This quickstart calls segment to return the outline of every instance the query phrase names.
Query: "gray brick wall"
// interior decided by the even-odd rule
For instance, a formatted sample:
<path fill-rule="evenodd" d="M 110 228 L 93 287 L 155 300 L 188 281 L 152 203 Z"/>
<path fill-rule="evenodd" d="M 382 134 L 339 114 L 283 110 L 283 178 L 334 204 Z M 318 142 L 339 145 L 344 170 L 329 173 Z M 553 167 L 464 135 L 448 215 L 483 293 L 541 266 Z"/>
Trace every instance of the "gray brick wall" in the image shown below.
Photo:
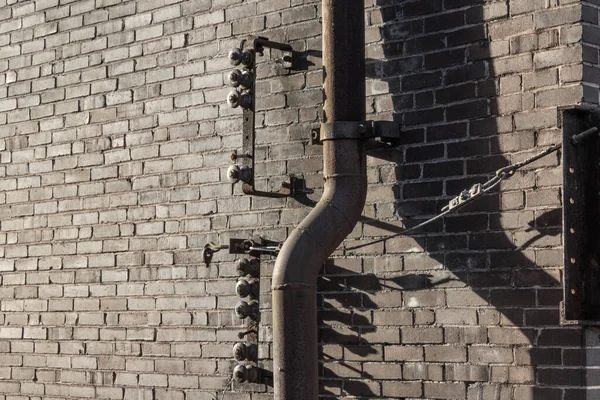
<path fill-rule="evenodd" d="M 283 241 L 322 193 L 321 148 L 309 144 L 310 128 L 318 125 L 322 100 L 320 1 L 307 0 L 85 0 L 0 0 L 0 315 L 0 400 L 64 398 L 210 400 L 216 395 L 233 400 L 264 400 L 273 397 L 268 385 L 231 385 L 232 348 L 245 324 L 235 316 L 235 257 L 221 250 L 207 269 L 200 254 L 205 243 L 259 235 Z M 598 6 L 595 1 L 502 0 L 366 0 L 368 76 L 366 106 L 370 119 L 394 119 L 404 126 L 401 146 L 369 151 L 369 195 L 361 222 L 322 270 L 319 299 L 322 394 L 325 398 L 359 398 L 569 400 L 598 397 L 598 342 L 596 331 L 558 325 L 562 272 L 560 204 L 562 177 L 557 155 L 539 160 L 477 203 L 409 238 L 403 237 L 372 245 L 368 243 L 433 216 L 450 198 L 509 163 L 519 161 L 560 140 L 559 106 L 598 105 Z M 232 151 L 241 147 L 241 114 L 226 107 L 227 52 L 249 33 L 288 43 L 308 56 L 308 70 L 288 75 L 265 57 L 258 70 L 258 184 L 273 188 L 289 174 L 298 174 L 315 193 L 299 199 L 250 198 L 224 180 Z M 274 260 L 262 260 L 260 359 L 270 369 L 270 274 Z"/>

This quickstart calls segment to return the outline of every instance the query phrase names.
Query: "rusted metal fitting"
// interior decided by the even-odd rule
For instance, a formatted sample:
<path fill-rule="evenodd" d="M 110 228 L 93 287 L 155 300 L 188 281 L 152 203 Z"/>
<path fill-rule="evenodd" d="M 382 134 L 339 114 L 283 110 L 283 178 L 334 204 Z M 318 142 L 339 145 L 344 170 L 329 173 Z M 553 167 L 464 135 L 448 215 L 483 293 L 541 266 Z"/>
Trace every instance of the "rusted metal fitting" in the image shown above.
<path fill-rule="evenodd" d="M 245 166 L 231 165 L 227 171 L 227 179 L 230 183 L 234 184 L 240 181 L 247 183 L 251 180 L 251 172 L 250 168 Z"/>
<path fill-rule="evenodd" d="M 254 53 L 250 50 L 243 50 L 240 48 L 234 48 L 228 52 L 228 57 L 231 65 L 236 66 L 242 64 L 246 67 L 252 67 L 254 62 Z"/>
<path fill-rule="evenodd" d="M 229 246 L 223 245 L 218 245 L 214 243 L 210 242 L 206 244 L 205 245 L 202 252 L 202 256 L 204 261 L 206 265 L 208 268 L 213 258 L 213 254 L 220 251 L 221 249 L 225 249 L 229 248 Z"/>
<path fill-rule="evenodd" d="M 252 301 L 249 303 L 245 301 L 241 301 L 236 304 L 235 312 L 239 319 L 244 319 L 249 318 L 255 321 L 258 319 L 259 309 L 258 302 Z"/>
<path fill-rule="evenodd" d="M 247 366 L 243 365 L 238 365 L 234 368 L 233 375 L 234 380 L 238 383 L 243 383 L 248 382 L 253 383 L 258 381 L 259 371 L 257 367 L 250 365 Z"/>
<path fill-rule="evenodd" d="M 230 60 L 231 65 L 236 66 L 237 66 L 241 63 L 242 59 L 242 50 L 239 48 L 235 48 L 231 50 L 230 50 L 228 54 L 229 62 Z"/>
<path fill-rule="evenodd" d="M 233 349 L 233 354 L 234 358 L 238 361 L 242 361 L 246 360 L 251 361 L 255 361 L 257 358 L 257 346 L 252 344 L 241 343 L 237 343 Z"/>
<path fill-rule="evenodd" d="M 241 332 L 239 332 L 237 336 L 238 336 L 239 339 L 243 339 L 247 336 L 252 334 L 257 335 L 258 331 L 257 333 L 256 329 L 251 329 Z"/>
<path fill-rule="evenodd" d="M 241 278 L 243 279 L 239 279 L 236 285 L 236 292 L 239 296 L 243 298 L 250 297 L 256 300 L 258 293 L 258 285 L 256 281 L 251 281 Z"/>
<path fill-rule="evenodd" d="M 252 96 L 248 91 L 240 92 L 236 91 L 238 90 L 234 90 L 228 93 L 227 100 L 227 104 L 232 108 L 236 108 L 241 106 L 243 109 L 247 109 L 251 108 L 252 104 Z"/>
<path fill-rule="evenodd" d="M 240 276 L 245 276 L 249 275 L 253 277 L 257 277 L 259 272 L 259 261 L 256 259 L 251 259 L 244 258 L 239 260 L 237 264 L 237 271 Z"/>
<path fill-rule="evenodd" d="M 228 76 L 228 80 L 230 85 L 237 88 L 241 86 L 244 89 L 250 89 L 253 85 L 253 76 L 251 72 L 247 71 L 243 71 L 243 72 L 238 69 L 234 69 L 234 70 L 230 72 Z"/>

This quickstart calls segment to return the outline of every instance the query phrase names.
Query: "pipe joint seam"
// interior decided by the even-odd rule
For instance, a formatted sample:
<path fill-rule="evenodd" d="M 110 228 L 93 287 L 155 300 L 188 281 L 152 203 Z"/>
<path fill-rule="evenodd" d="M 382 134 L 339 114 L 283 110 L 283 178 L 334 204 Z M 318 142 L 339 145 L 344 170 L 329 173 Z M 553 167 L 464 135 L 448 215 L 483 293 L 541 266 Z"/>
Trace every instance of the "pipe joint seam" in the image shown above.
<path fill-rule="evenodd" d="M 270 288 L 274 291 L 295 290 L 316 290 L 318 286 L 304 283 L 295 283 L 291 282 L 286 284 L 273 286 Z"/>
<path fill-rule="evenodd" d="M 340 173 L 334 173 L 336 174 L 331 174 L 323 175 L 324 179 L 327 180 L 331 179 L 348 177 L 355 178 L 361 178 L 366 177 L 366 174 L 360 174 Z"/>

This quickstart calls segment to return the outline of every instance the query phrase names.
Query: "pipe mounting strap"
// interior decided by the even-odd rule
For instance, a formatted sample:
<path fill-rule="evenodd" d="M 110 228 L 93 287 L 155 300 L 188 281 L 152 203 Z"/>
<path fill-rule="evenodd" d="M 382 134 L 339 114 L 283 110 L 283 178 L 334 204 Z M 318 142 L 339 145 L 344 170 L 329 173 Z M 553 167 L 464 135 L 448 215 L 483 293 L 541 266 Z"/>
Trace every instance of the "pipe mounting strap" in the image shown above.
<path fill-rule="evenodd" d="M 364 139 L 380 137 L 386 139 L 398 139 L 400 136 L 400 124 L 390 121 L 365 121 L 361 122 L 347 121 L 335 121 L 337 122 L 322 123 L 318 133 L 319 141 L 346 139 Z"/>

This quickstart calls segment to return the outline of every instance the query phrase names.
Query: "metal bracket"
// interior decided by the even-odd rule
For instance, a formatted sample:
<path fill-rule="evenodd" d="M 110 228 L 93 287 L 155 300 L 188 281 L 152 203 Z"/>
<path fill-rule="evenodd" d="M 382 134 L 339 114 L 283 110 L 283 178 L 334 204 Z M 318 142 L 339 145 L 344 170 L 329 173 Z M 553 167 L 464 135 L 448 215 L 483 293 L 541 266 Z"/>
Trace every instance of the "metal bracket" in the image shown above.
<path fill-rule="evenodd" d="M 600 116 L 586 111 L 578 110 L 563 110 L 563 228 L 564 254 L 564 298 L 561 319 L 561 324 L 600 325 L 600 141 L 596 127 L 600 125 Z"/>
<path fill-rule="evenodd" d="M 243 93 L 238 95 L 240 99 L 243 96 L 249 96 L 243 111 L 243 133 L 242 150 L 243 156 L 238 156 L 236 152 L 232 156 L 233 161 L 241 160 L 241 164 L 249 169 L 249 174 L 243 181 L 242 189 L 245 194 L 264 197 L 277 198 L 290 197 L 294 195 L 295 177 L 290 175 L 288 182 L 284 182 L 278 191 L 261 191 L 256 189 L 255 184 L 255 143 L 256 139 L 255 122 L 256 78 L 256 65 L 255 58 L 257 54 L 262 55 L 265 48 L 270 48 L 279 50 L 283 52 L 281 59 L 282 65 L 290 70 L 293 66 L 295 57 L 293 49 L 290 45 L 273 42 L 264 37 L 258 37 L 253 40 L 253 45 L 251 49 L 246 51 L 242 54 L 250 52 L 252 61 L 245 62 L 245 70 L 249 72 L 252 82 L 247 86 L 251 87 Z M 239 62 L 230 56 L 232 63 Z M 240 47 L 243 48 L 245 41 L 243 41 Z"/>
<path fill-rule="evenodd" d="M 203 261 L 204 261 L 207 268 L 209 267 L 213 257 L 213 254 L 220 251 L 222 249 L 226 249 L 230 246 L 221 246 L 211 242 L 208 242 L 204 247 L 202 253 Z"/>
<path fill-rule="evenodd" d="M 320 127 L 312 130 L 311 139 L 311 143 L 319 145 L 326 140 L 351 139 L 364 139 L 381 138 L 382 141 L 387 142 L 397 140 L 401 138 L 400 124 L 390 121 L 377 121 L 349 122 L 339 121 L 341 122 L 322 123 Z"/>

